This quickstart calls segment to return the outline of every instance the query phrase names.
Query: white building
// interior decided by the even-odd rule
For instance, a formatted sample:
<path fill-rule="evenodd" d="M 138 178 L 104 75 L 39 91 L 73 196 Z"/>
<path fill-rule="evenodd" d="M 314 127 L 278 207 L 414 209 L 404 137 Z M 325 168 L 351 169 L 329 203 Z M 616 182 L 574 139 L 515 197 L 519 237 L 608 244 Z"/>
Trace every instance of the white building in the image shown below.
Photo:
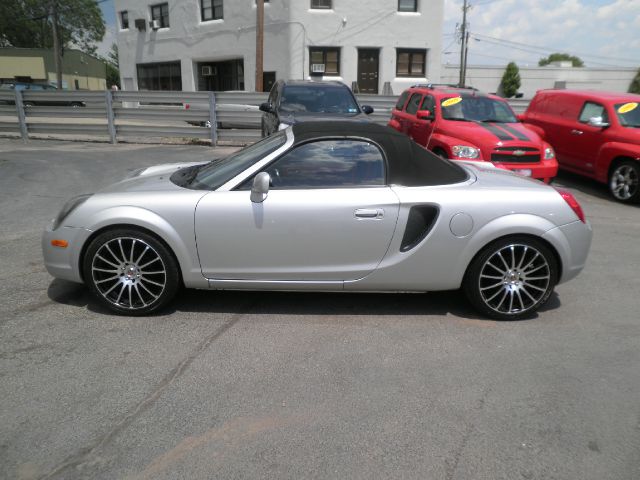
<path fill-rule="evenodd" d="M 277 79 L 313 78 L 342 81 L 350 86 L 356 85 L 361 93 L 381 93 L 389 85 L 396 94 L 412 84 L 430 81 L 437 82 L 440 78 L 444 0 L 265 0 L 264 71 L 265 91 Z M 180 90 L 187 91 L 210 90 L 255 90 L 256 13 L 255 0 L 169 0 L 159 4 L 157 0 L 115 0 L 119 31 L 118 36 L 119 58 L 123 89 L 128 90 Z"/>

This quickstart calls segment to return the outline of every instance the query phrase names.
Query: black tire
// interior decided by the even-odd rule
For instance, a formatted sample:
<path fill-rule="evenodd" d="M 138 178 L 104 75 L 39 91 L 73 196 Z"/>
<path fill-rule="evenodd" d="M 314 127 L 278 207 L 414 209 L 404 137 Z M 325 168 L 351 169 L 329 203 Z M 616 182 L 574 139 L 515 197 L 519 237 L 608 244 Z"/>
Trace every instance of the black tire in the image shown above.
<path fill-rule="evenodd" d="M 158 310 L 167 305 L 177 293 L 180 283 L 179 267 L 170 250 L 160 241 L 147 233 L 133 229 L 119 229 L 105 232 L 94 238 L 88 247 L 83 260 L 83 269 L 84 279 L 91 292 L 100 304 L 118 314 L 134 316 L 145 315 Z"/>
<path fill-rule="evenodd" d="M 626 160 L 615 165 L 611 170 L 609 177 L 609 190 L 613 197 L 618 201 L 624 203 L 640 203 L 640 161 Z"/>
<path fill-rule="evenodd" d="M 79 108 L 83 106 L 83 104 L 81 103 L 76 102 L 72 102 L 70 106 L 74 108 Z"/>
<path fill-rule="evenodd" d="M 32 107 L 36 105 L 32 102 L 28 101 L 27 102 L 23 102 L 23 106 L 26 107 Z"/>
<path fill-rule="evenodd" d="M 534 238 L 525 236 L 514 236 L 497 240 L 486 246 L 473 260 L 467 270 L 463 284 L 463 289 L 468 299 L 475 309 L 487 317 L 499 320 L 517 320 L 530 317 L 547 302 L 558 280 L 558 264 L 555 256 L 546 244 Z"/>

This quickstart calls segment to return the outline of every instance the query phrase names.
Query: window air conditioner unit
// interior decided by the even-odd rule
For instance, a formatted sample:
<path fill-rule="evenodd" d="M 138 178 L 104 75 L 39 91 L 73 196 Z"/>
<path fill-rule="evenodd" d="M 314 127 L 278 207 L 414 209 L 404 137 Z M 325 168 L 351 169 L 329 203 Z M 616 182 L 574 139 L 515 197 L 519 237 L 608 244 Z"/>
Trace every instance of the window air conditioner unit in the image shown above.
<path fill-rule="evenodd" d="M 325 64 L 312 64 L 312 73 L 324 73 L 325 71 Z"/>
<path fill-rule="evenodd" d="M 217 67 L 209 66 L 202 66 L 201 71 L 202 76 L 208 76 L 217 75 Z"/>
<path fill-rule="evenodd" d="M 159 24 L 158 20 L 151 20 L 150 25 L 151 29 L 156 30 L 157 30 L 160 28 L 160 24 Z"/>

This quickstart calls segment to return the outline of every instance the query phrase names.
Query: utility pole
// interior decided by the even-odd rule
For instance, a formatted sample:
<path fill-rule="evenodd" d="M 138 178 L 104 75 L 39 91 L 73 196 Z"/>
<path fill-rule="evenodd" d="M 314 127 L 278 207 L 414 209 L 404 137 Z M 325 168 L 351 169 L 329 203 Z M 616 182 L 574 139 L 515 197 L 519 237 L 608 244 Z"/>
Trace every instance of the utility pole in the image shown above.
<path fill-rule="evenodd" d="M 256 23 L 256 69 L 255 88 L 256 92 L 263 92 L 263 57 L 264 35 L 264 0 L 256 0 L 256 16 L 257 14 Z"/>
<path fill-rule="evenodd" d="M 462 82 L 461 86 L 465 87 L 466 83 L 467 65 L 467 64 L 469 44 L 469 37 L 470 35 L 468 29 L 466 33 L 466 38 L 464 50 L 464 66 L 462 76 Z"/>
<path fill-rule="evenodd" d="M 60 43 L 59 34 L 58 5 L 57 0 L 54 0 L 50 5 L 50 13 L 52 20 L 53 47 L 54 51 L 54 60 L 56 75 L 57 88 L 62 91 L 62 61 Z"/>
<path fill-rule="evenodd" d="M 466 81 L 466 67 L 467 55 L 468 43 L 469 35 L 467 29 L 468 28 L 467 21 L 467 11 L 472 7 L 468 4 L 468 0 L 464 0 L 463 9 L 463 19 L 461 27 L 461 42 L 460 59 L 460 63 L 459 86 L 461 87 L 465 85 Z"/>

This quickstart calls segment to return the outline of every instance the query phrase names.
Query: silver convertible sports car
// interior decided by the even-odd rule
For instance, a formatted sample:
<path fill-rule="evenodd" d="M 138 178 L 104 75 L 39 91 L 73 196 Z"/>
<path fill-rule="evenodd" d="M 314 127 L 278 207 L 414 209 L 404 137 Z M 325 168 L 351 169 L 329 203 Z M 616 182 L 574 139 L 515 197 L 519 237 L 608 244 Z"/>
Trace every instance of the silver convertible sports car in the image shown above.
<path fill-rule="evenodd" d="M 69 201 L 43 235 L 45 267 L 55 277 L 86 284 L 99 302 L 119 314 L 142 315 L 159 309 L 172 300 L 181 285 L 197 289 L 300 290 L 360 292 L 421 292 L 462 288 L 471 304 L 484 315 L 498 319 L 517 319 L 531 315 L 548 300 L 556 284 L 575 278 L 585 264 L 593 233 L 573 195 L 485 163 L 455 163 L 439 158 L 388 127 L 350 122 L 311 122 L 290 127 L 228 157 L 203 164 L 170 164 L 147 168 L 92 195 L 79 196 Z"/>

